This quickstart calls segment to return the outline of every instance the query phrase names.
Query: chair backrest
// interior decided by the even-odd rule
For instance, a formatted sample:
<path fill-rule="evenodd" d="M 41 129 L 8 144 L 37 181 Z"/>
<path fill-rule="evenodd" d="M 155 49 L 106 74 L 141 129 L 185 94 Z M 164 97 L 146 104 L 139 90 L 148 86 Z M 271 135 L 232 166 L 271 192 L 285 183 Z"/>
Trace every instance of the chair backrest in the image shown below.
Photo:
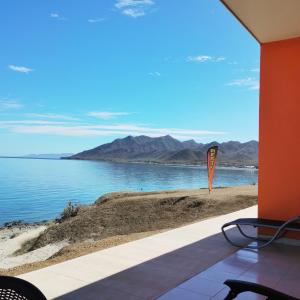
<path fill-rule="evenodd" d="M 39 289 L 30 283 L 22 279 L 14 277 L 6 276 L 0 276 L 0 299 L 6 300 L 47 300 L 46 298 Z"/>

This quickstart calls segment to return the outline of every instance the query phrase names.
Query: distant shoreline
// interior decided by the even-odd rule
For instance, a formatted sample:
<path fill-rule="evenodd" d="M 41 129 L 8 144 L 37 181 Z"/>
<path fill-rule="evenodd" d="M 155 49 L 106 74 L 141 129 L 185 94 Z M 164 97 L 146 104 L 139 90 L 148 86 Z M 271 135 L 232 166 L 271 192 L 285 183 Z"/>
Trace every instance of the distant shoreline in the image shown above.
<path fill-rule="evenodd" d="M 168 162 L 169 163 L 164 162 L 154 161 L 144 161 L 126 160 L 122 160 L 102 159 L 83 159 L 75 158 L 63 157 L 60 159 L 64 160 L 68 160 L 89 161 L 94 161 L 120 163 L 125 163 L 144 164 L 157 165 L 174 166 L 178 166 L 197 167 L 206 168 L 206 164 L 205 162 L 192 164 L 182 162 L 182 163 L 178 162 L 174 163 Z M 231 168 L 238 169 L 249 169 L 258 170 L 258 167 L 253 165 L 254 166 L 238 165 L 240 164 L 234 165 L 232 165 L 223 163 L 219 163 L 219 165 L 217 161 L 217 165 L 216 168 L 224 168 L 233 169 Z"/>
<path fill-rule="evenodd" d="M 42 160 L 62 160 L 83 161 L 103 162 L 118 163 L 138 164 L 157 165 L 165 166 L 184 167 L 205 168 L 206 168 L 206 164 L 199 164 L 175 163 L 169 163 L 150 161 L 139 161 L 107 160 L 102 160 L 74 159 L 65 157 L 57 158 L 47 158 L 33 157 L 11 156 L 0 156 L 0 158 L 13 159 L 21 159 Z M 219 169 L 237 169 L 254 170 L 258 170 L 258 167 L 254 166 L 232 165 L 217 165 L 216 168 Z"/>
<path fill-rule="evenodd" d="M 30 157 L 14 156 L 0 156 L 0 158 L 13 159 L 31 159 L 36 160 L 34 159 L 39 160 L 60 160 L 63 158 L 51 158 L 35 157 Z"/>

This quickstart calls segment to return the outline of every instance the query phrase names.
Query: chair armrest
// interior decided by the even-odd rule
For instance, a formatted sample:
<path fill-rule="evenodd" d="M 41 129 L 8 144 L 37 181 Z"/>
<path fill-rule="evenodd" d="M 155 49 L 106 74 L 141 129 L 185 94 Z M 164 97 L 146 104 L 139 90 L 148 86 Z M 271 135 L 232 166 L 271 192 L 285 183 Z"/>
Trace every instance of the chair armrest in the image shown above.
<path fill-rule="evenodd" d="M 275 290 L 265 286 L 258 284 L 250 282 L 243 281 L 237 280 L 227 280 L 223 283 L 226 285 L 230 288 L 230 291 L 228 295 L 225 299 L 225 300 L 229 300 L 234 299 L 241 293 L 246 292 L 251 292 L 265 296 L 270 300 L 300 300 L 299 298 L 295 298 Z"/>

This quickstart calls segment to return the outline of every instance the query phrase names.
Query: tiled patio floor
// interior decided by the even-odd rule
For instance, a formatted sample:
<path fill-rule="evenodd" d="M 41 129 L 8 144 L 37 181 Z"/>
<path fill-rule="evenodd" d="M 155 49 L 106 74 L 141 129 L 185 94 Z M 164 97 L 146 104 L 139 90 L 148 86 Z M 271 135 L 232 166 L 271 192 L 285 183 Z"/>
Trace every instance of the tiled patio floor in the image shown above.
<path fill-rule="evenodd" d="M 232 254 L 237 250 L 227 243 L 220 232 L 220 228 L 224 223 L 240 217 L 256 217 L 257 207 L 252 207 L 243 210 L 202 221 L 139 240 L 100 251 L 29 273 L 21 275 L 20 277 L 31 282 L 42 290 L 48 299 L 82 299 L 86 300 L 97 299 L 103 300 L 108 299 L 155 299 L 192 277 Z M 211 285 L 209 289 L 219 291 L 220 279 L 216 284 L 211 280 L 207 279 Z M 178 292 L 186 292 L 192 290 L 179 287 Z M 245 265 L 250 266 L 249 260 L 255 260 L 248 258 Z M 197 299 L 201 299 L 198 294 Z M 198 293 L 192 291 L 189 293 Z"/>
<path fill-rule="evenodd" d="M 279 244 L 274 244 L 267 248 L 255 251 L 245 250 L 240 250 L 183 283 L 178 286 L 159 298 L 159 300 L 190 300 L 199 299 L 204 300 L 208 299 L 223 300 L 227 294 L 229 290 L 223 283 L 226 279 L 236 279 L 248 281 L 265 285 L 295 297 L 300 297 L 300 246 L 291 246 Z M 235 299 L 256 300 L 265 299 L 265 297 L 259 296 L 252 293 L 244 293 Z"/>

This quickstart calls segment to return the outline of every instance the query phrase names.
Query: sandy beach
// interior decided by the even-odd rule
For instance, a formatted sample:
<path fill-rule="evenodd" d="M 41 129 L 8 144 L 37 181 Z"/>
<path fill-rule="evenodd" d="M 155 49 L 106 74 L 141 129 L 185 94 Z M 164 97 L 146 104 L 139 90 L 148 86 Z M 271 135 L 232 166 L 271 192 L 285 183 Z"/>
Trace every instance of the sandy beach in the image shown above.
<path fill-rule="evenodd" d="M 107 248 L 151 235 L 166 230 L 182 226 L 186 224 L 249 207 L 257 204 L 257 185 L 249 185 L 214 189 L 213 193 L 209 194 L 207 189 L 178 190 L 151 192 L 118 192 L 104 195 L 97 200 L 95 204 L 81 207 L 77 215 L 62 222 L 39 225 L 14 226 L 0 229 L 0 274 L 16 275 L 57 263 L 95 251 Z"/>
<path fill-rule="evenodd" d="M 0 230 L 0 269 L 8 269 L 16 267 L 24 264 L 37 262 L 42 261 L 47 259 L 64 247 L 69 243 L 63 241 L 58 243 L 54 243 L 29 252 L 18 255 L 17 251 L 21 249 L 25 242 L 37 238 L 41 233 L 47 229 L 47 226 L 43 225 L 30 225 L 28 226 L 15 226 L 11 228 L 4 228 Z"/>

